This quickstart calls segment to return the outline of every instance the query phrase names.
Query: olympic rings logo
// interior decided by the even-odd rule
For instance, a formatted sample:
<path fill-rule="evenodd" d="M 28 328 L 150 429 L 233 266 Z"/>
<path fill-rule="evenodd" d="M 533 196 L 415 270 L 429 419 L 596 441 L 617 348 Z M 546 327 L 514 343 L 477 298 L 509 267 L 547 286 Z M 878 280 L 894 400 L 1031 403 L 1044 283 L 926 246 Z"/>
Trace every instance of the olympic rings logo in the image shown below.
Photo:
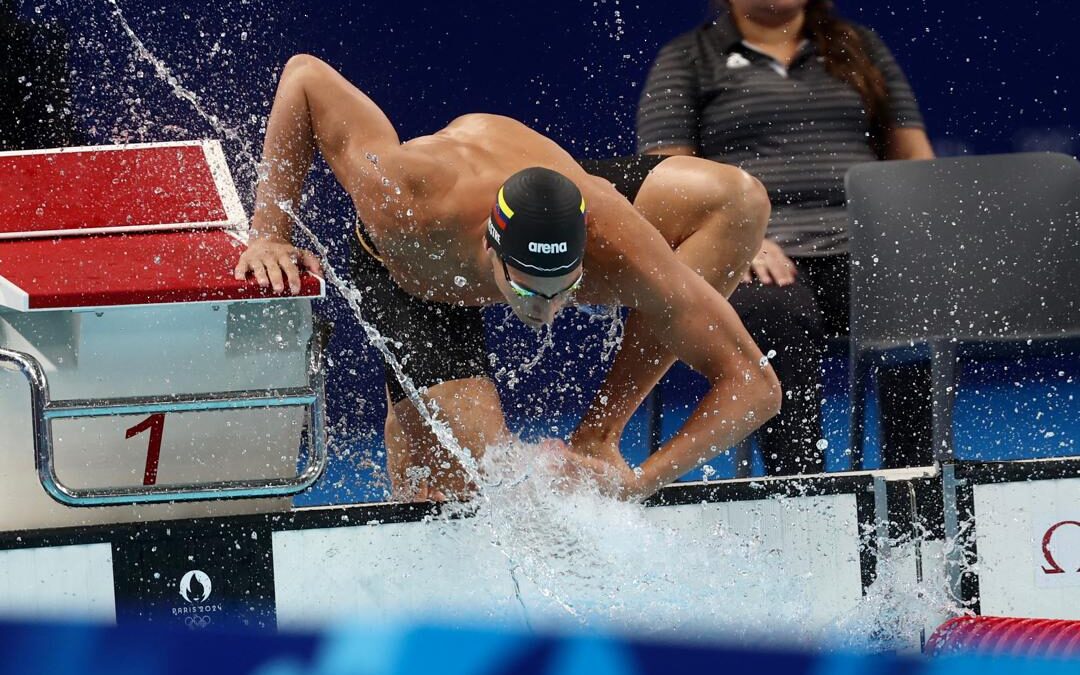
<path fill-rule="evenodd" d="M 196 615 L 194 616 L 186 616 L 183 623 L 190 629 L 202 629 L 207 627 L 211 622 L 211 616 L 200 616 Z"/>

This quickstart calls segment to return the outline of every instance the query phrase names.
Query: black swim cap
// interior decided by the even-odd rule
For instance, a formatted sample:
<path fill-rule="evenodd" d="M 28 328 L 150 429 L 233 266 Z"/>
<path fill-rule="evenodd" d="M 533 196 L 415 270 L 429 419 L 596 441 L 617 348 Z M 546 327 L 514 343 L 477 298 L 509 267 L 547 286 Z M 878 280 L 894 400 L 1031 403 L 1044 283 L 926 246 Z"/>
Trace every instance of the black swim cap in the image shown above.
<path fill-rule="evenodd" d="M 583 258 L 586 235 L 584 199 L 576 185 L 560 173 L 541 167 L 531 167 L 511 175 L 499 189 L 487 228 L 487 241 L 506 264 L 532 276 L 553 277 L 567 274 L 579 266 Z"/>

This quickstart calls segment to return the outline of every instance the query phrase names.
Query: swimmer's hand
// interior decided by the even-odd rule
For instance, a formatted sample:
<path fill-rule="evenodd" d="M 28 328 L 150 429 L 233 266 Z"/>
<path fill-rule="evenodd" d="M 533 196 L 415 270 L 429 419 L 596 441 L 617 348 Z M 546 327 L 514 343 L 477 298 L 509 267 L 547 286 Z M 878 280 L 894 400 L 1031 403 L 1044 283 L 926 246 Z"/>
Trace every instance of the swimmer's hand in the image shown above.
<path fill-rule="evenodd" d="M 292 294 L 298 294 L 301 288 L 300 273 L 301 269 L 306 269 L 313 274 L 322 276 L 320 259 L 311 252 L 294 246 L 288 241 L 274 237 L 252 238 L 247 249 L 243 252 L 234 271 L 234 275 L 237 280 L 244 280 L 250 271 L 262 288 L 272 287 L 276 293 L 284 292 L 286 279 Z"/>
<path fill-rule="evenodd" d="M 609 452 L 603 457 L 585 454 L 561 442 L 555 443 L 549 441 L 551 450 L 560 456 L 559 471 L 572 483 L 592 483 L 605 495 L 626 500 L 635 500 L 645 496 L 640 493 L 640 482 L 636 473 L 625 461 L 616 448 L 614 455 Z"/>

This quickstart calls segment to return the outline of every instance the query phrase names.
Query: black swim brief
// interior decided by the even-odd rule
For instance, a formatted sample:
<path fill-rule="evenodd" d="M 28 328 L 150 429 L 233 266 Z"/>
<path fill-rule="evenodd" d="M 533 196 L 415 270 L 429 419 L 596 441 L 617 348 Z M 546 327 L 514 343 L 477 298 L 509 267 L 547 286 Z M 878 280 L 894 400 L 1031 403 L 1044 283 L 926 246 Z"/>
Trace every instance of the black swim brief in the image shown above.
<path fill-rule="evenodd" d="M 589 174 L 606 179 L 613 184 L 618 191 L 631 202 L 635 200 L 641 187 L 649 172 L 668 157 L 659 155 L 638 155 L 597 160 L 579 160 L 580 165 Z"/>
<path fill-rule="evenodd" d="M 483 377 L 489 377 L 482 309 L 423 300 L 405 292 L 395 283 L 362 226 L 358 223 L 351 248 L 351 268 L 354 283 L 363 296 L 364 318 L 391 342 L 387 344 L 415 386 L 420 390 L 445 381 Z M 581 166 L 589 173 L 609 180 L 628 200 L 633 201 L 649 172 L 665 158 L 654 154 L 601 160 L 581 160 Z M 388 365 L 385 379 L 394 405 L 407 397 L 404 390 Z"/>
<path fill-rule="evenodd" d="M 483 377 L 488 377 L 483 318 L 479 307 L 466 307 L 423 300 L 405 292 L 395 283 L 362 226 L 358 223 L 351 249 L 351 267 L 353 282 L 362 295 L 363 318 L 389 339 L 387 345 L 416 387 L 421 390 L 445 381 Z M 391 400 L 395 404 L 406 398 L 406 393 L 387 364 L 385 378 Z"/>

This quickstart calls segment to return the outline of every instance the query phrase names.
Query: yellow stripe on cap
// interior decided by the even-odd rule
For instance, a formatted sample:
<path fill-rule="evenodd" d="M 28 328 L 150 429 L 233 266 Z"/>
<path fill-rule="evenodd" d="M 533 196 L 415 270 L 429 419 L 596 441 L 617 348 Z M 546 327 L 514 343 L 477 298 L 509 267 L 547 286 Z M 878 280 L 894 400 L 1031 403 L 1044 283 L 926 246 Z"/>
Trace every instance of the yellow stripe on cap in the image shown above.
<path fill-rule="evenodd" d="M 497 198 L 499 206 L 503 212 L 508 218 L 512 218 L 514 215 L 514 211 L 510 208 L 505 199 L 504 194 L 504 188 L 500 187 Z"/>

